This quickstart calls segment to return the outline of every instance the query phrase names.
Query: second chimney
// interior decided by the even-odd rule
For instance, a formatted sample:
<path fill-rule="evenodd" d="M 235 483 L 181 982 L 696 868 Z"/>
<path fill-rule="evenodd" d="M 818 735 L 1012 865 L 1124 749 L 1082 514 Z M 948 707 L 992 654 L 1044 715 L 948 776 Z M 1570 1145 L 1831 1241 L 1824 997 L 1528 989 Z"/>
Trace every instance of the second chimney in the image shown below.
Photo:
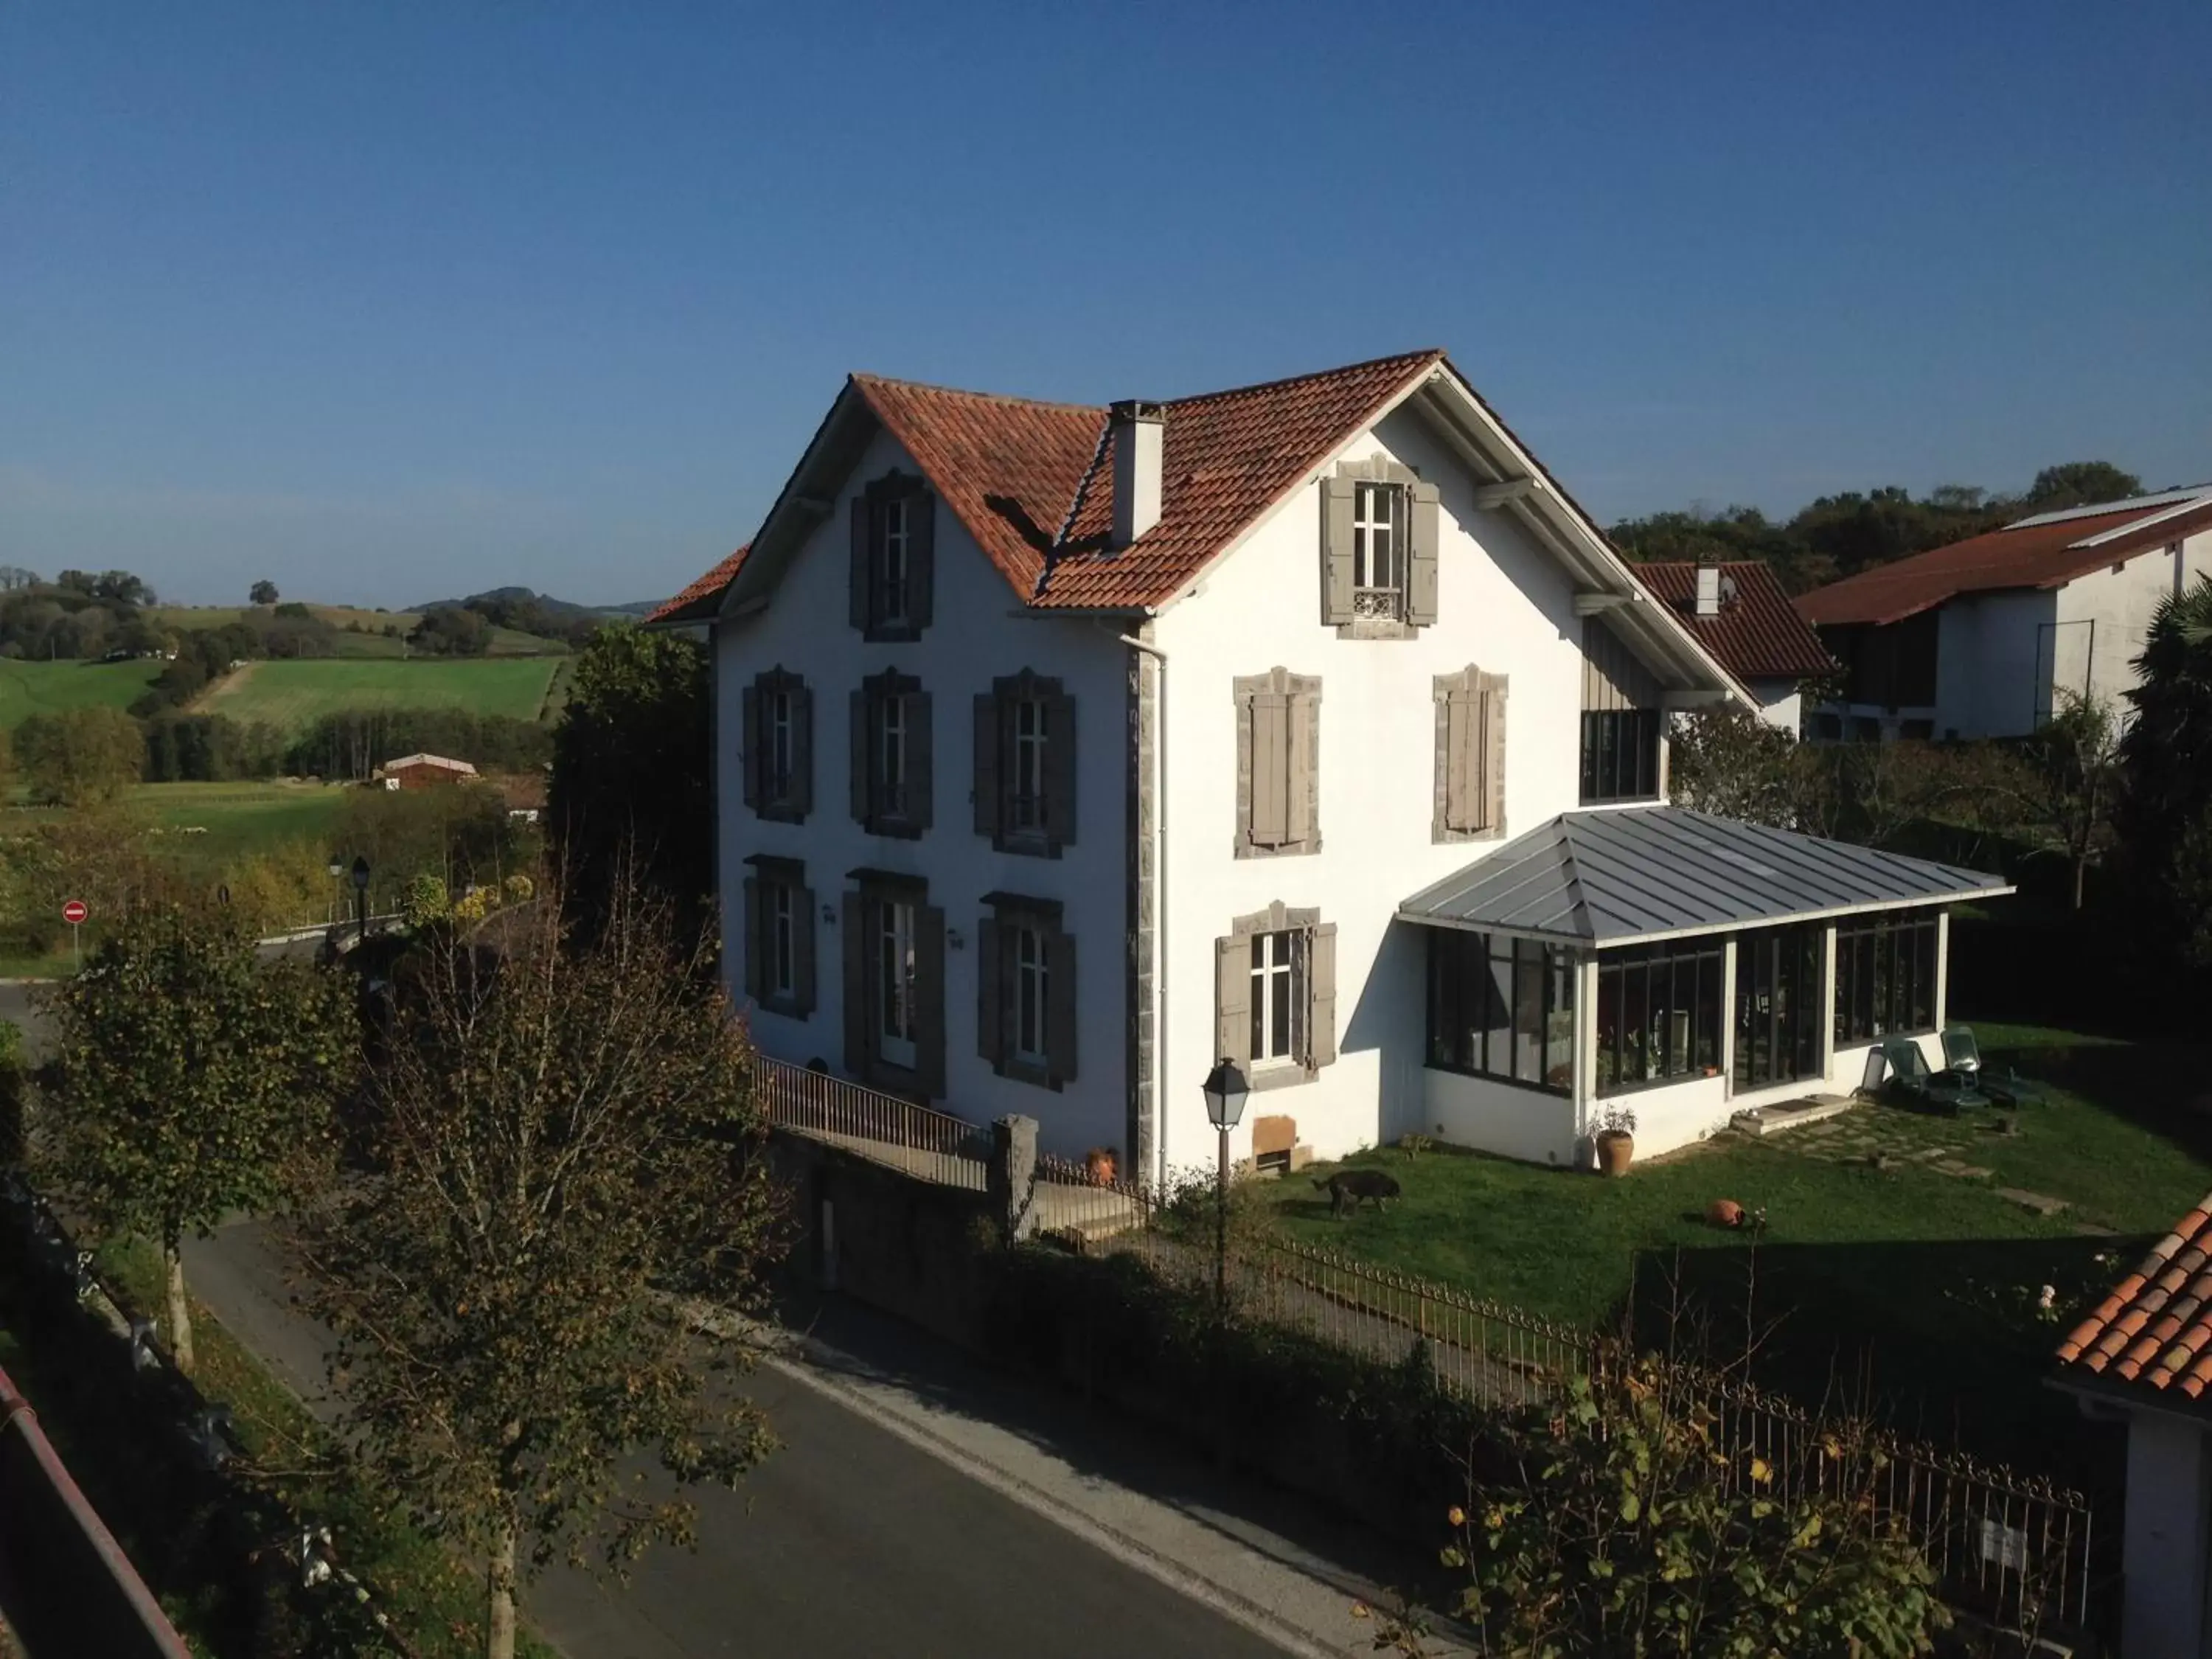
<path fill-rule="evenodd" d="M 1116 550 L 1128 547 L 1158 523 L 1162 511 L 1164 411 L 1162 404 L 1127 399 L 1109 405 L 1109 416 L 1113 447 L 1112 547 Z"/>

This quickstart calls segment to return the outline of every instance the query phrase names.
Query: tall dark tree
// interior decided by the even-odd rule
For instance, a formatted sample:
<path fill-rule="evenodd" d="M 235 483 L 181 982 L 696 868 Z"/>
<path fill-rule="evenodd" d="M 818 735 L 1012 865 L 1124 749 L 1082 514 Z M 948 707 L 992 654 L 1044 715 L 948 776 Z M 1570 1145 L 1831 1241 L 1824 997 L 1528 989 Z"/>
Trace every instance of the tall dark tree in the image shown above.
<path fill-rule="evenodd" d="M 575 657 L 569 696 L 556 732 L 547 819 L 577 919 L 589 929 L 627 862 L 635 862 L 643 880 L 674 906 L 679 928 L 696 935 L 712 915 L 714 870 L 710 687 L 707 653 L 698 643 L 682 636 L 617 624 L 601 629 Z"/>
<path fill-rule="evenodd" d="M 2046 512 L 2129 499 L 2146 493 L 2141 478 L 2107 462 L 2100 460 L 2063 464 L 2045 468 L 2039 473 L 2020 505 L 2027 512 Z"/>
<path fill-rule="evenodd" d="M 250 590 L 250 602 L 256 605 L 275 605 L 280 596 L 276 584 L 267 579 L 262 579 L 253 583 Z"/>
<path fill-rule="evenodd" d="M 2212 988 L 2212 957 L 2207 957 L 2206 905 L 2212 905 L 2212 575 L 2161 603 L 2135 664 L 2139 683 L 2124 694 L 2136 712 L 2118 745 L 2124 785 L 2115 817 L 2131 906 L 2140 917 L 2155 962 L 2203 990 Z"/>

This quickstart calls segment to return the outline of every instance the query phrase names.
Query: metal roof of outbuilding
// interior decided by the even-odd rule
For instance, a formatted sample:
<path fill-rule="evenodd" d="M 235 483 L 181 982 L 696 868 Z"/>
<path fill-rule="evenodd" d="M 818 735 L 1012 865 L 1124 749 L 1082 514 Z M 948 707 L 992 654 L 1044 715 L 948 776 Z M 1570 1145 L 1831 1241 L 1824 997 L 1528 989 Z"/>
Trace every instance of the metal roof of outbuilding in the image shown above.
<path fill-rule="evenodd" d="M 1401 902 L 1397 915 L 1415 923 L 1496 932 L 1587 945 L 1616 945 L 1729 928 L 2002 895 L 2014 890 L 1996 876 L 1790 831 L 1753 825 L 1667 805 L 1571 812 L 1553 819 Z"/>

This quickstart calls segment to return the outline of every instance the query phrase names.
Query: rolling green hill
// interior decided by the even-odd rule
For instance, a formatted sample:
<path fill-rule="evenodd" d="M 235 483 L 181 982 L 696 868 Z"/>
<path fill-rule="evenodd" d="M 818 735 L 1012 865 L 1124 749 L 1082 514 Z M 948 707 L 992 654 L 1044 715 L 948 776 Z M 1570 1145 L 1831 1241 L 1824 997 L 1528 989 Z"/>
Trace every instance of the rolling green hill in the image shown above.
<path fill-rule="evenodd" d="M 195 711 L 224 714 L 239 721 L 263 721 L 289 731 L 301 730 L 325 714 L 369 708 L 457 708 L 477 714 L 536 720 L 544 708 L 549 687 L 563 660 L 557 656 L 432 659 L 379 661 L 323 659 L 255 662 L 234 671 L 210 688 L 193 705 Z"/>
<path fill-rule="evenodd" d="M 404 636 L 421 622 L 419 611 L 386 612 L 353 607 L 308 605 L 309 612 L 337 630 L 332 646 L 341 659 L 398 659 L 409 655 Z M 252 606 L 163 606 L 152 607 L 147 614 L 156 623 L 181 630 L 200 630 L 268 616 L 267 609 Z M 559 655 L 568 650 L 564 642 L 505 628 L 493 628 L 489 654 L 495 656 Z M 398 637 L 383 633 L 386 626 L 398 629 Z M 356 623 L 362 632 L 347 631 Z"/>
<path fill-rule="evenodd" d="M 64 659 L 53 662 L 0 660 L 0 730 L 11 730 L 31 715 L 96 705 L 125 708 L 145 690 L 165 665 L 149 659 L 114 663 L 88 663 Z"/>

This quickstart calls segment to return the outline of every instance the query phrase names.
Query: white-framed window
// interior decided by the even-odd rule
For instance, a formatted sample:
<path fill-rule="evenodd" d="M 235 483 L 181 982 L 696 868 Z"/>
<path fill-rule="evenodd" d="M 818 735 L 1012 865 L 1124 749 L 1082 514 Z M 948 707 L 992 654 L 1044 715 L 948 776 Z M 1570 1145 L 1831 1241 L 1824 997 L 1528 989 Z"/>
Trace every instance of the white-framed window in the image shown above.
<path fill-rule="evenodd" d="M 1045 939 L 1036 928 L 1018 925 L 1014 930 L 1012 1028 L 1011 1031 L 1012 1059 L 1041 1069 L 1048 1066 L 1047 1024 L 1049 983 Z"/>
<path fill-rule="evenodd" d="M 911 531 L 909 514 L 911 504 L 908 497 L 898 496 L 884 501 L 881 507 L 876 592 L 876 622 L 886 624 L 902 624 L 908 619 Z"/>
<path fill-rule="evenodd" d="M 763 780 L 769 799 L 779 802 L 788 794 L 796 768 L 796 731 L 793 695 L 788 690 L 777 690 L 767 693 L 766 725 L 768 775 Z"/>
<path fill-rule="evenodd" d="M 1254 933 L 1250 945 L 1250 1058 L 1255 1066 L 1293 1060 L 1297 1055 L 1294 1010 L 1301 1006 L 1296 929 Z"/>
<path fill-rule="evenodd" d="M 879 810 L 894 817 L 905 811 L 908 775 L 908 706 L 904 697 L 892 694 L 881 698 L 878 735 L 880 745 L 878 780 L 880 788 Z"/>
<path fill-rule="evenodd" d="M 1013 787 L 1011 799 L 1012 829 L 1018 832 L 1038 832 L 1045 828 L 1045 788 L 1046 709 L 1042 699 L 1024 696 L 1015 702 L 1012 741 Z"/>
<path fill-rule="evenodd" d="M 879 1054 L 884 1061 L 910 1069 L 916 1064 L 916 957 L 915 906 L 905 901 L 886 900 L 877 908 L 880 919 L 877 951 Z"/>
<path fill-rule="evenodd" d="M 1405 489 L 1395 483 L 1361 482 L 1354 489 L 1352 529 L 1352 559 L 1355 615 L 1398 617 L 1402 615 L 1406 560 Z"/>
<path fill-rule="evenodd" d="M 765 886 L 769 908 L 765 991 L 769 996 L 787 1000 L 795 996 L 797 988 L 798 929 L 800 922 L 796 889 L 779 880 Z"/>

